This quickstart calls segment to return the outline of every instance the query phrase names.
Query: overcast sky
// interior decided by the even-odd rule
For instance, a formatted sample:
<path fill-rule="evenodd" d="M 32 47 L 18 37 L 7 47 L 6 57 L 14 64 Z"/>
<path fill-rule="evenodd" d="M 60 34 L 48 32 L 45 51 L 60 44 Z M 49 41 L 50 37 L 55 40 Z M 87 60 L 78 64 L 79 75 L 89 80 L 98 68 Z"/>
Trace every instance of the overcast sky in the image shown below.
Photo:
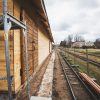
<path fill-rule="evenodd" d="M 100 38 L 100 0 L 44 0 L 48 16 L 49 20 L 49 21 L 53 35 L 55 42 L 59 43 L 60 41 L 65 39 L 68 35 L 69 34 L 78 34 L 82 35 L 85 39 L 91 41 L 89 40 L 93 41 L 97 38 Z"/>

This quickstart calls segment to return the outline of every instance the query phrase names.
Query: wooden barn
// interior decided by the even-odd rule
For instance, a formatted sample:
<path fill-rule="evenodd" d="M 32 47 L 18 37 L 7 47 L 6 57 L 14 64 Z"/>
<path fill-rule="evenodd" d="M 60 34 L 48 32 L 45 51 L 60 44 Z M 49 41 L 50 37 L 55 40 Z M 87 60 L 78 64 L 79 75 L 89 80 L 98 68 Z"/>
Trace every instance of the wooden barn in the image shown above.
<path fill-rule="evenodd" d="M 27 28 L 27 40 L 28 62 L 28 71 L 29 77 L 33 75 L 38 71 L 41 66 L 52 50 L 52 45 L 53 39 L 48 19 L 43 0 L 6 0 L 7 1 L 7 12 L 8 20 L 6 21 L 11 21 L 14 23 L 14 27 L 12 23 L 12 28 L 10 29 L 8 34 L 9 52 L 10 71 L 11 76 L 13 77 L 12 82 L 12 92 L 16 94 L 19 90 L 21 86 L 25 83 L 26 79 L 26 69 L 25 67 L 26 63 L 25 47 L 25 41 L 23 33 L 24 32 L 23 28 L 19 27 L 17 27 L 15 23 L 22 25 L 23 25 L 22 22 L 25 23 L 25 24 Z M 5 38 L 7 38 L 4 30 L 2 27 L 3 22 L 1 21 L 2 17 L 0 17 L 0 92 L 4 92 L 8 91 L 8 87 L 7 80 L 5 77 L 7 76 L 6 66 L 7 66 L 5 50 Z M 3 16 L 4 12 L 4 0 L 0 0 L 0 16 L 1 16 L 5 17 L 6 16 Z M 15 21 L 17 22 L 14 22 Z"/>

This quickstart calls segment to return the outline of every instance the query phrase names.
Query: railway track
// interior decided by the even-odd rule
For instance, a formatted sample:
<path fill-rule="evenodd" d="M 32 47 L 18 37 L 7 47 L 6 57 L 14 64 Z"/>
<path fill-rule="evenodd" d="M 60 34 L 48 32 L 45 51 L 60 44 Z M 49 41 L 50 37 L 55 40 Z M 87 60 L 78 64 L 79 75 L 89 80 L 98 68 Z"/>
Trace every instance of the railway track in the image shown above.
<path fill-rule="evenodd" d="M 96 97 L 91 91 L 85 84 L 81 79 L 77 73 L 76 72 L 66 60 L 59 52 L 58 54 L 62 68 L 65 76 L 66 81 L 68 84 L 70 91 L 70 92 L 72 96 L 73 100 L 100 100 L 97 98 Z"/>
<path fill-rule="evenodd" d="M 100 56 L 88 53 L 88 55 L 100 58 Z M 75 52 L 85 54 L 86 56 L 86 53 L 81 51 L 75 51 Z M 70 50 L 73 51 L 74 52 L 74 50 Z"/>
<path fill-rule="evenodd" d="M 68 51 L 66 51 L 68 53 L 84 61 L 87 61 L 92 64 L 98 67 L 100 67 L 100 63 L 90 59 L 88 59 L 79 55 L 73 53 Z M 64 51 L 65 53 L 65 50 L 63 50 Z"/>

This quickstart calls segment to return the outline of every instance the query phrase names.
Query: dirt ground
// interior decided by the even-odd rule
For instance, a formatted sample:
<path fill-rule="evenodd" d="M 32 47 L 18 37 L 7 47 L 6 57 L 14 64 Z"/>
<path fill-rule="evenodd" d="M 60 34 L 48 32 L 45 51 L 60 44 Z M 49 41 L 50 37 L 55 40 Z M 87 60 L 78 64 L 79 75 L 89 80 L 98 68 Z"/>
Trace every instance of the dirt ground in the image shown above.
<path fill-rule="evenodd" d="M 53 87 L 53 100 L 72 100 L 68 87 L 67 88 L 68 84 L 66 87 L 66 84 L 65 77 L 64 77 L 60 62 L 59 61 L 58 55 L 56 54 L 55 64 L 54 69 L 54 74 Z"/>
<path fill-rule="evenodd" d="M 31 89 L 30 87 L 30 92 L 31 96 L 36 96 L 40 86 L 42 79 L 48 64 L 51 56 L 51 53 L 48 58 L 47 58 L 45 62 L 40 69 L 38 73 L 36 73 L 36 74 L 32 80 L 31 79 L 30 85 Z M 17 100 L 28 100 L 27 96 L 26 92 L 27 94 L 26 89 L 27 88 L 23 88 L 18 94 L 17 96 Z"/>

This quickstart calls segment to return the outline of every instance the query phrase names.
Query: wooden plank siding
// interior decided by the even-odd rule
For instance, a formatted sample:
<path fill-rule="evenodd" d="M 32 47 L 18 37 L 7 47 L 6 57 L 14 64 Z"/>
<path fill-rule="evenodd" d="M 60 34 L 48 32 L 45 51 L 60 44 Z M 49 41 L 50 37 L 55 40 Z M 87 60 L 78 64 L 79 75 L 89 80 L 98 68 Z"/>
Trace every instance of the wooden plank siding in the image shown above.
<path fill-rule="evenodd" d="M 21 46 L 20 41 L 21 30 L 19 29 L 15 30 L 14 31 L 14 85 L 15 91 L 14 92 L 16 93 L 20 87 L 21 85 L 21 78 L 20 74 L 21 64 L 21 48 L 20 44 Z M 18 0 L 18 2 L 14 2 L 16 1 L 14 0 L 13 4 L 14 4 L 13 8 L 14 10 L 14 14 L 13 14 L 19 21 L 20 19 L 21 8 L 20 1 Z"/>
<path fill-rule="evenodd" d="M 36 25 L 32 19 L 31 19 L 29 15 L 27 15 L 27 14 L 24 10 L 24 16 L 26 21 L 28 34 L 27 36 L 28 38 L 28 42 L 27 40 L 28 44 L 28 59 L 29 71 L 29 75 L 30 77 L 33 73 L 35 69 L 38 65 L 38 45 L 37 47 L 38 43 L 38 33 Z M 24 51 L 23 56 L 23 62 L 22 66 L 23 64 L 22 71 L 22 83 L 25 82 L 26 78 L 25 65 L 25 50 L 22 51 Z M 23 44 L 24 46 L 24 43 Z"/>
<path fill-rule="evenodd" d="M 13 0 L 7 0 L 7 7 L 8 11 L 12 16 L 13 14 Z M 3 15 L 3 0 L 0 0 L 0 15 Z"/>
<path fill-rule="evenodd" d="M 7 75 L 6 70 L 6 66 L 5 53 L 4 39 L 4 31 L 0 31 L 0 76 L 6 76 Z M 13 59 L 14 55 L 14 50 L 13 45 L 14 47 L 13 42 L 13 31 L 10 31 L 9 34 L 9 49 L 10 55 L 9 53 L 10 59 L 10 67 L 11 75 L 14 75 L 13 70 L 14 70 L 14 66 L 13 62 L 14 58 Z M 0 80 L 0 90 L 6 91 L 7 89 L 7 81 L 5 80 Z M 12 89 L 13 91 L 14 89 L 14 84 Z M 13 83 L 14 83 L 14 82 L 13 81 Z"/>
<path fill-rule="evenodd" d="M 6 67 L 5 52 L 5 44 L 4 39 L 5 41 L 4 36 L 4 31 L 0 31 L 0 76 L 6 76 L 7 75 L 6 71 Z M 9 39 L 8 37 L 9 41 L 9 49 L 10 55 L 9 53 L 10 59 L 10 67 L 11 75 L 14 75 L 14 36 L 13 32 L 14 34 L 13 30 L 10 30 L 9 33 Z M 0 91 L 7 91 L 8 90 L 7 81 L 5 80 L 0 80 Z M 8 7 L 7 5 L 8 9 L 8 12 L 13 15 L 14 10 L 13 9 L 13 4 L 12 0 L 8 0 Z M 0 0 L 0 15 L 3 15 L 3 0 Z M 12 91 L 16 90 L 15 89 L 14 82 L 13 80 Z"/>
<path fill-rule="evenodd" d="M 48 56 L 51 51 L 51 41 L 49 37 L 49 36 L 44 28 L 45 28 L 41 22 L 40 20 L 41 18 L 37 12 L 37 9 L 33 6 L 29 0 L 25 0 L 25 3 L 24 0 L 8 0 L 8 12 L 12 15 L 16 17 L 18 19 L 24 22 L 26 21 L 27 29 L 27 39 L 28 47 L 27 45 L 28 50 L 28 54 L 29 76 L 33 75 L 36 71 L 37 72 L 40 67 Z M 14 77 L 12 88 L 12 92 L 16 94 L 19 89 L 20 89 L 21 85 L 22 85 L 25 83 L 26 79 L 25 59 L 25 50 L 24 45 L 25 47 L 24 40 L 25 42 L 24 38 L 23 31 L 22 29 L 17 29 L 15 30 L 10 30 L 9 33 L 9 41 L 10 63 L 10 67 L 11 75 L 15 76 Z M 4 31 L 0 31 L 0 76 L 6 76 L 6 67 L 5 54 L 4 37 Z M 8 89 L 7 80 L 0 80 L 0 91 L 4 91 L 4 92 L 8 91 Z M 0 0 L 0 15 L 4 14 L 3 13 L 3 8 L 2 4 L 3 0 Z M 23 4 L 24 1 L 24 6 Z"/>
<path fill-rule="evenodd" d="M 12 92 L 14 93 L 20 88 L 21 84 L 20 70 L 21 68 L 21 61 L 20 57 L 21 59 L 20 49 L 21 45 L 20 47 L 20 30 L 10 30 L 9 33 L 9 44 L 10 56 L 9 54 L 10 60 L 10 65 L 11 75 L 15 76 L 14 77 L 12 87 Z M 5 51 L 4 36 L 4 31 L 0 31 L 0 39 L 1 37 L 0 42 L 0 53 L 1 51 L 0 55 L 2 58 L 0 60 L 0 66 L 1 64 L 0 69 L 0 76 L 6 76 L 7 72 L 6 74 L 6 66 L 5 55 Z M 7 2 L 8 8 L 8 12 L 12 15 L 13 15 L 18 19 L 20 20 L 20 5 L 12 0 L 8 0 L 8 4 Z M 7 80 L 0 80 L 0 91 L 8 91 L 8 89 Z M 1 2 L 0 0 L 0 5 L 2 5 L 3 0 Z M 2 15 L 2 10 L 1 11 L 0 9 L 0 14 Z M 2 8 L 1 6 L 0 8 L 1 10 Z"/>

